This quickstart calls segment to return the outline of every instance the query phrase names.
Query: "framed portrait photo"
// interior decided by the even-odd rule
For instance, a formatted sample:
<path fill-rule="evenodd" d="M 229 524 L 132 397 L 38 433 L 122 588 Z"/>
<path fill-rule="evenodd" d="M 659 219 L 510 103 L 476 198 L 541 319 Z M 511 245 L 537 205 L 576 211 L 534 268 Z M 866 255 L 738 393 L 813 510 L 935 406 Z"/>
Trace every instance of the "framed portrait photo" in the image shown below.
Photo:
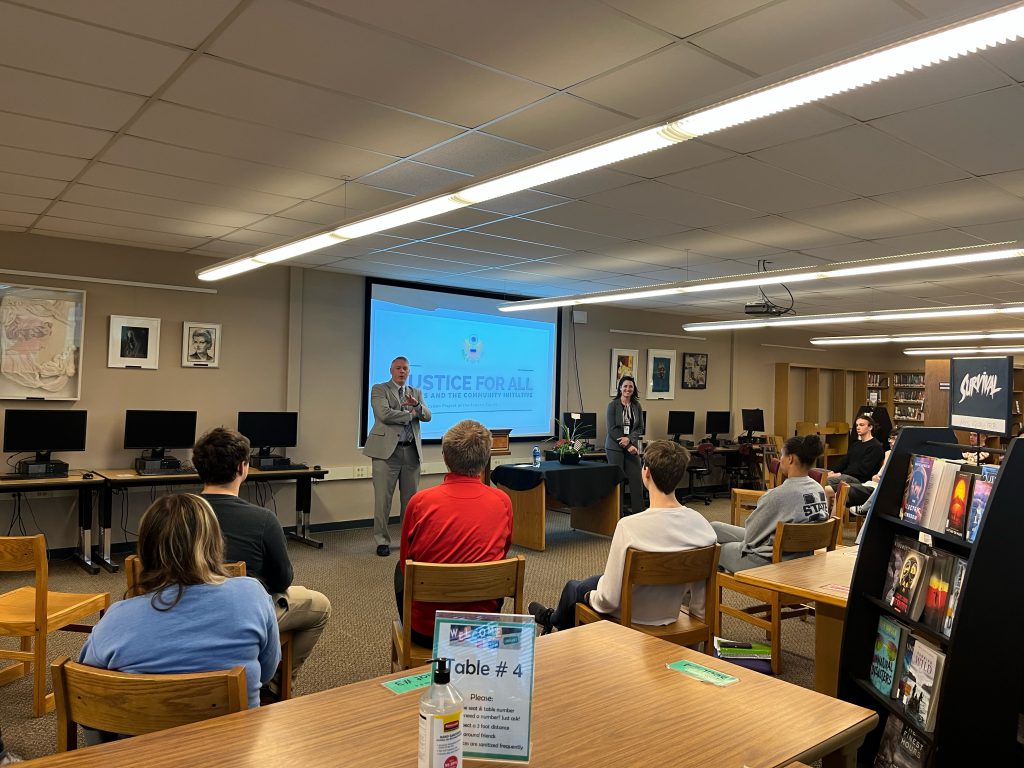
<path fill-rule="evenodd" d="M 221 325 L 216 323 L 192 321 L 184 321 L 183 326 L 182 349 L 182 366 L 197 368 L 219 368 L 222 337 Z"/>
<path fill-rule="evenodd" d="M 683 353 L 682 389 L 705 389 L 707 384 L 708 357 L 707 353 L 688 353 Z"/>
<path fill-rule="evenodd" d="M 159 360 L 160 328 L 160 319 L 111 315 L 110 320 L 110 330 L 108 348 L 108 368 L 128 368 L 157 369 Z"/>
<path fill-rule="evenodd" d="M 649 349 L 647 355 L 647 400 L 672 400 L 675 396 L 675 375 L 674 365 L 677 353 L 675 350 L 665 349 Z"/>
<path fill-rule="evenodd" d="M 617 393 L 617 385 L 622 376 L 629 375 L 638 380 L 638 368 L 639 350 L 631 349 L 611 349 L 610 386 L 609 395 L 614 397 Z"/>

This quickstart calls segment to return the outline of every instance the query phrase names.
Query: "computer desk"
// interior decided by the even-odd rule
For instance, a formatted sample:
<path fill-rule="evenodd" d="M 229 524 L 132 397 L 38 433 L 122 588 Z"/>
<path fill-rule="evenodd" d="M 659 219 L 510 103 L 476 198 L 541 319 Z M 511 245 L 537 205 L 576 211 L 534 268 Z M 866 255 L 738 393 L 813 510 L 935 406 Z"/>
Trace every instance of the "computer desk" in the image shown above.
<path fill-rule="evenodd" d="M 96 550 L 93 559 L 110 572 L 117 572 L 120 567 L 111 560 L 111 529 L 113 494 L 115 490 L 141 486 L 165 486 L 183 484 L 196 485 L 201 483 L 198 474 L 139 475 L 133 468 L 95 470 L 96 474 L 103 478 L 100 499 L 100 525 Z M 266 482 L 296 480 L 296 524 L 294 532 L 285 529 L 288 538 L 316 548 L 323 548 L 323 543 L 310 537 L 311 488 L 314 481 L 325 479 L 327 472 L 321 469 L 260 470 L 251 468 L 245 482 Z"/>
<path fill-rule="evenodd" d="M 103 488 L 106 480 L 94 472 L 90 478 L 83 477 L 84 470 L 73 470 L 65 477 L 58 477 L 14 480 L 0 479 L 0 494 L 6 493 L 15 494 L 48 491 L 78 490 L 79 538 L 78 547 L 73 556 L 74 561 L 90 574 L 98 574 L 99 568 L 92 558 L 92 546 L 91 542 L 93 518 L 92 492 L 97 490 L 102 504 Z"/>

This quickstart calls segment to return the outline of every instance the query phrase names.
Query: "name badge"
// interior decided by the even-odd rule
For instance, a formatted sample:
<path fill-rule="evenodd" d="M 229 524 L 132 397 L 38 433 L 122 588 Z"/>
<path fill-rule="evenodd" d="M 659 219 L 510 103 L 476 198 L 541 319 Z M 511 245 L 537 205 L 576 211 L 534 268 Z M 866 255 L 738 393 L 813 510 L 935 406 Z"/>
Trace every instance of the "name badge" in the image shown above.
<path fill-rule="evenodd" d="M 630 425 L 628 425 L 628 424 L 623 426 L 623 434 L 627 437 L 630 433 Z"/>

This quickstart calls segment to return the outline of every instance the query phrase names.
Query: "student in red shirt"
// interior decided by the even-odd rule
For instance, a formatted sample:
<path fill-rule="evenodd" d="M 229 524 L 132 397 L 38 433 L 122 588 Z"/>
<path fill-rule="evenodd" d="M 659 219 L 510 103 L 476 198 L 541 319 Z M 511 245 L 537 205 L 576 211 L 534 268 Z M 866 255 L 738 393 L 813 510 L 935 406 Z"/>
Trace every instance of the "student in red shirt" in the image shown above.
<path fill-rule="evenodd" d="M 471 563 L 495 561 L 506 558 L 511 544 L 513 515 L 511 502 L 506 493 L 482 483 L 480 475 L 490 458 L 491 435 L 487 428 L 474 420 L 464 420 L 451 427 L 442 439 L 442 455 L 449 471 L 440 485 L 416 493 L 407 505 L 402 527 L 400 557 L 395 572 L 395 589 L 399 618 L 403 608 L 405 560 L 433 563 Z M 414 602 L 412 609 L 412 640 L 425 647 L 433 644 L 434 614 L 436 610 L 457 610 L 475 612 L 494 612 L 500 610 L 500 601 L 485 601 L 476 603 L 443 604 Z"/>

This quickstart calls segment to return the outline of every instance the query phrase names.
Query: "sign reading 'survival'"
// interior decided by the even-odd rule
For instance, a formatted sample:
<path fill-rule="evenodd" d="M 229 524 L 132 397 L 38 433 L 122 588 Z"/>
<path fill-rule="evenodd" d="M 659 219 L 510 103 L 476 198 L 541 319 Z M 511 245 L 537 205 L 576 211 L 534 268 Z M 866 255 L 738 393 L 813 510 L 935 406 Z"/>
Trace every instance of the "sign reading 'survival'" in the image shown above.
<path fill-rule="evenodd" d="M 952 358 L 950 373 L 950 427 L 1003 435 L 1009 434 L 1011 407 L 1013 400 L 1013 357 L 984 357 L 980 358 Z"/>

